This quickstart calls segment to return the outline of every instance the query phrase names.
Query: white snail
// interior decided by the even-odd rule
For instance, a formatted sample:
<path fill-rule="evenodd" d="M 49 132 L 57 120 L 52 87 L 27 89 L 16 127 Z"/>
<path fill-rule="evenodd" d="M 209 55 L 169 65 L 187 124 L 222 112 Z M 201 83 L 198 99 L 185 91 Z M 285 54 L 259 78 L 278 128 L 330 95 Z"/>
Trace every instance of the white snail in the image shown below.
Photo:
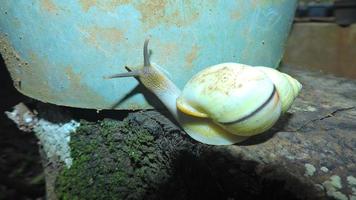
<path fill-rule="evenodd" d="M 107 78 L 130 77 L 134 76 L 138 77 L 142 84 L 159 98 L 189 136 L 198 141 L 203 143 L 215 145 L 227 145 L 240 142 L 253 135 L 259 134 L 271 128 L 282 114 L 288 110 L 301 89 L 301 84 L 296 80 L 288 75 L 271 68 L 263 67 L 253 67 L 246 65 L 235 63 L 224 63 L 208 67 L 195 75 L 187 83 L 182 91 L 159 70 L 159 66 L 150 62 L 148 52 L 148 40 L 146 40 L 144 46 L 144 64 L 143 68 L 125 73 L 117 74 Z"/>

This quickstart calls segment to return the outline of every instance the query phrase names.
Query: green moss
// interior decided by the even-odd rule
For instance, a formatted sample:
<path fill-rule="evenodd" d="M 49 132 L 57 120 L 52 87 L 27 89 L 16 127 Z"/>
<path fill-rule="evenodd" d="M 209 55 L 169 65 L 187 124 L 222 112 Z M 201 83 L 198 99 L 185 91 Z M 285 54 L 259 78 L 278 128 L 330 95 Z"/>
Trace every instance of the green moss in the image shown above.
<path fill-rule="evenodd" d="M 151 162 L 156 160 L 155 148 L 153 146 L 154 138 L 147 130 L 130 125 L 127 121 L 122 122 L 106 119 L 96 123 L 82 121 L 80 126 L 75 133 L 72 133 L 70 145 L 71 149 L 71 155 L 73 159 L 73 166 L 69 169 L 63 169 L 56 182 L 56 193 L 60 199 L 142 199 L 149 185 L 150 179 L 161 169 Z"/>

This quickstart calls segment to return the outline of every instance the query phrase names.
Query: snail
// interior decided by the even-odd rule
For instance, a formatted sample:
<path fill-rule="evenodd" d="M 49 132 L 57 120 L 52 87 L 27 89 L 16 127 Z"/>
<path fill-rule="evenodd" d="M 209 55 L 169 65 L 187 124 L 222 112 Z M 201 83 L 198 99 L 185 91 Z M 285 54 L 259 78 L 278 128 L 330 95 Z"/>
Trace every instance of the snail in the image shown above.
<path fill-rule="evenodd" d="M 150 62 L 148 47 L 148 41 L 146 39 L 143 50 L 144 64 L 142 68 L 134 70 L 126 66 L 127 72 L 110 76 L 105 78 L 137 77 L 144 86 L 158 97 L 188 135 L 194 139 L 205 144 L 218 145 L 228 145 L 241 142 L 251 136 L 262 133 L 269 129 L 274 125 L 281 115 L 289 109 L 302 87 L 300 83 L 295 79 L 288 75 L 271 68 L 259 66 L 257 67 L 236 63 L 222 63 L 208 67 L 194 75 L 187 83 L 184 87 L 182 91 L 163 73 L 159 65 Z"/>

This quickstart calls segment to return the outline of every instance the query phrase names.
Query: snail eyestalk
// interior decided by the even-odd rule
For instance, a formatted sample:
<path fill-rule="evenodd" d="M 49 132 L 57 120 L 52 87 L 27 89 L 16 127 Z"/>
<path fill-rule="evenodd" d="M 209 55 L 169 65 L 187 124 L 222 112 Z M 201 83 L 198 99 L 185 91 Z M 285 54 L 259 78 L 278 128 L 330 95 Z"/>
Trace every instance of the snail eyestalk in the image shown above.
<path fill-rule="evenodd" d="M 129 77 L 142 77 L 142 74 L 146 74 L 150 73 L 151 63 L 150 64 L 149 52 L 148 47 L 149 39 L 146 39 L 144 43 L 143 52 L 144 64 L 142 69 L 135 70 L 131 70 L 128 66 L 125 66 L 125 68 L 128 72 L 121 73 L 119 74 L 115 74 L 110 76 L 106 76 L 103 78 L 108 79 L 118 78 Z"/>
<path fill-rule="evenodd" d="M 131 71 L 129 67 L 125 66 L 125 68 L 128 72 L 117 74 L 109 76 L 106 76 L 103 78 L 108 79 L 118 78 L 127 77 L 137 77 L 141 74 L 140 73 L 138 70 L 132 71 Z"/>
<path fill-rule="evenodd" d="M 152 65 L 150 63 L 149 54 L 148 47 L 149 39 L 146 39 L 144 43 L 143 53 L 144 61 L 144 67 L 148 67 Z"/>

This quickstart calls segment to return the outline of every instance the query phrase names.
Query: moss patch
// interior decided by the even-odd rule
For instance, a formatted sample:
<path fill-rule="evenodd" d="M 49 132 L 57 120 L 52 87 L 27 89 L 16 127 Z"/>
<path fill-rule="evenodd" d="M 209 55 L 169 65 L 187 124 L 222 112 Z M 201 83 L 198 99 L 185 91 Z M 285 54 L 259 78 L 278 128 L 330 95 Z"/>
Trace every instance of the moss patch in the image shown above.
<path fill-rule="evenodd" d="M 60 199 L 142 199 L 150 185 L 151 179 L 157 178 L 155 176 L 161 169 L 152 162 L 157 159 L 155 154 L 156 150 L 153 146 L 154 138 L 148 131 L 137 126 L 132 126 L 126 121 L 120 122 L 108 119 L 106 119 L 98 123 L 94 123 L 82 121 L 80 127 L 77 132 L 72 134 L 72 139 L 70 145 L 72 150 L 73 166 L 69 169 L 63 170 L 57 181 L 57 193 Z"/>

